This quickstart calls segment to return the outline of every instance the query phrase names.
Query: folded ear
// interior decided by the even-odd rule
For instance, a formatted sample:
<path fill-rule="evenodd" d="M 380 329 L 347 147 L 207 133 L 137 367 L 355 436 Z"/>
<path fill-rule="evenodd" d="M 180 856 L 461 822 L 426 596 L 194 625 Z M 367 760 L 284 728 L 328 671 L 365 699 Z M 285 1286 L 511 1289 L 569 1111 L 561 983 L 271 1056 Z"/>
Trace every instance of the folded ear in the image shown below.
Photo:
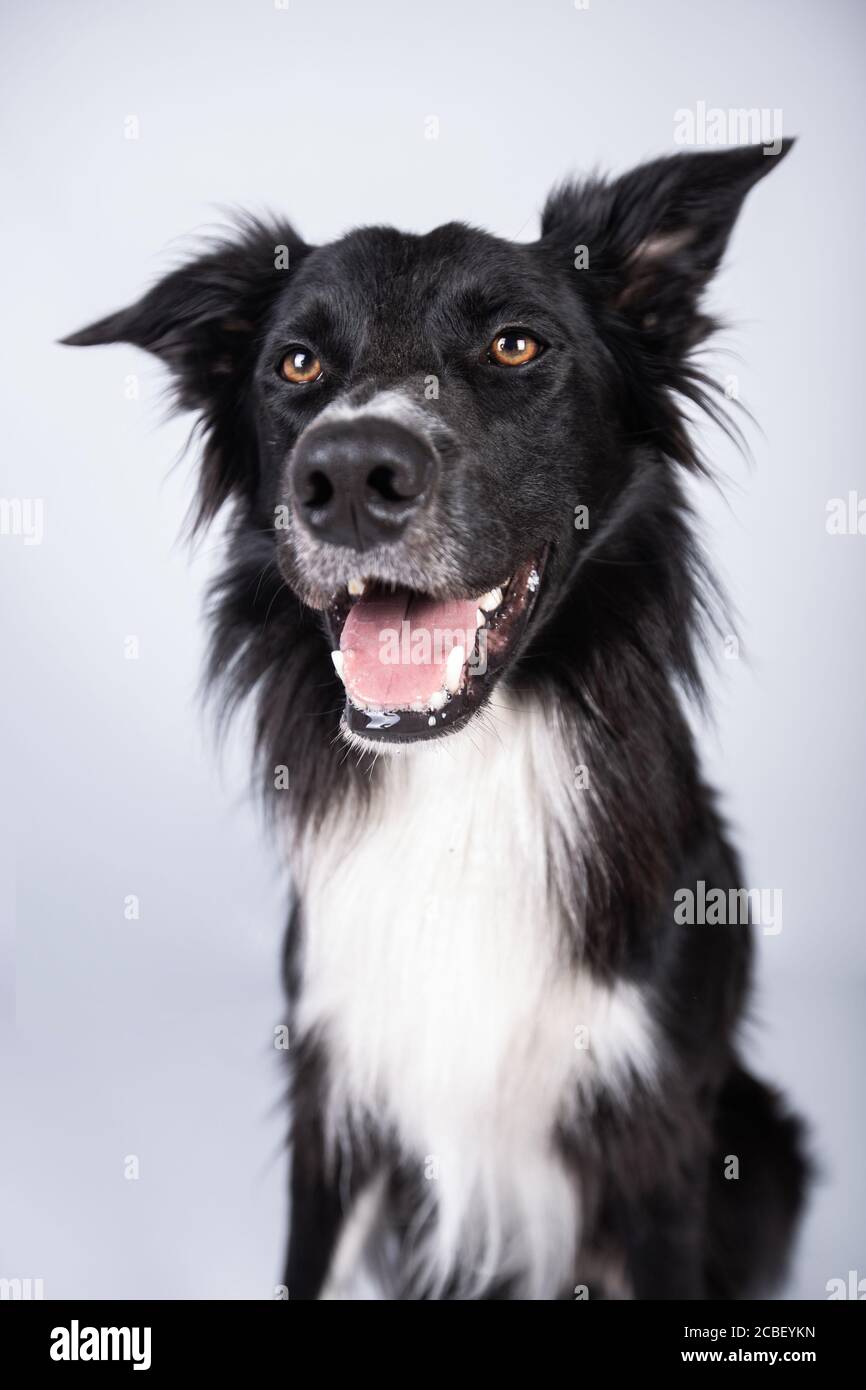
<path fill-rule="evenodd" d="M 251 420 L 250 386 L 258 333 L 270 307 L 292 271 L 309 249 L 289 225 L 268 227 L 254 219 L 246 219 L 232 235 L 212 245 L 210 250 L 167 275 L 137 302 L 61 340 L 65 345 L 88 346 L 126 342 L 150 351 L 172 370 L 178 408 L 201 411 L 205 435 L 199 522 L 210 519 L 234 489 L 254 491 L 257 477 L 256 432 Z"/>
<path fill-rule="evenodd" d="M 700 295 L 718 267 L 747 191 L 784 158 L 794 141 L 788 138 L 775 156 L 759 145 L 667 157 L 642 165 L 613 182 L 596 179 L 559 188 L 550 195 L 543 214 L 541 244 L 563 258 L 598 307 L 639 332 L 649 347 L 656 347 L 667 356 L 681 356 L 710 332 L 715 324 L 699 312 Z"/>

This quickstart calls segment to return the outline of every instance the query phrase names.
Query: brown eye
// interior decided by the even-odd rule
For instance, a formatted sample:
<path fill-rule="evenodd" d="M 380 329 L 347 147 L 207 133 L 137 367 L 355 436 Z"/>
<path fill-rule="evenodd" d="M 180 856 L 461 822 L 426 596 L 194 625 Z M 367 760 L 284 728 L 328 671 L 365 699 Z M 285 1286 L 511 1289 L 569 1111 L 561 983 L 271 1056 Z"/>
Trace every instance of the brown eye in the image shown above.
<path fill-rule="evenodd" d="M 294 384 L 307 384 L 317 381 L 322 374 L 322 366 L 319 358 L 311 351 L 298 345 L 293 345 L 285 354 L 280 365 L 280 374 L 287 381 Z"/>
<path fill-rule="evenodd" d="M 541 343 L 522 330 L 514 329 L 503 332 L 495 338 L 488 349 L 487 360 L 502 366 L 520 366 L 534 359 L 541 352 Z"/>

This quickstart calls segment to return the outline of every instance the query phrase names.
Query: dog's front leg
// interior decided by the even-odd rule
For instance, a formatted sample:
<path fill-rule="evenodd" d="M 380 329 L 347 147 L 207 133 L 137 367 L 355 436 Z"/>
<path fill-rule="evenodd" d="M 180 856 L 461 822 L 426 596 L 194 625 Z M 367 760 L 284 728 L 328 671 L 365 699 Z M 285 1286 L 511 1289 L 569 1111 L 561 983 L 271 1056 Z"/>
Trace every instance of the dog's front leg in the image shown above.
<path fill-rule="evenodd" d="M 290 1232 L 285 1278 L 289 1298 L 306 1300 L 355 1298 L 361 1296 L 357 1290 L 365 1287 L 363 1275 L 368 1247 L 378 1228 L 387 1206 L 388 1166 L 369 1167 L 355 1150 L 348 1165 L 343 1156 L 332 1165 L 323 1166 L 320 1133 L 296 1131 L 292 1166 Z"/>
<path fill-rule="evenodd" d="M 289 1236 L 284 1278 L 289 1299 L 342 1298 L 364 1260 L 365 1249 L 383 1211 L 388 1169 L 380 1154 L 376 1158 L 369 1134 L 362 1149 L 354 1144 L 347 1133 L 337 1145 L 329 1145 L 325 1139 L 326 1063 L 321 1051 L 308 1041 L 297 1049 L 293 1063 Z"/>
<path fill-rule="evenodd" d="M 296 1117 L 293 1134 L 290 1192 L 289 1237 L 284 1279 L 290 1300 L 314 1300 L 319 1298 L 327 1278 L 343 1221 L 343 1206 L 337 1174 L 327 1170 L 319 1121 Z"/>
<path fill-rule="evenodd" d="M 302 1039 L 289 1055 L 292 1100 L 289 1230 L 283 1280 L 289 1299 L 317 1300 L 324 1287 L 332 1261 L 344 1215 L 339 1161 L 328 1162 L 322 1116 L 327 1062 L 321 1050 L 308 1038 Z M 293 902 L 284 944 L 283 973 L 291 1013 L 296 1010 L 300 984 L 298 961 L 302 923 L 300 901 Z"/>

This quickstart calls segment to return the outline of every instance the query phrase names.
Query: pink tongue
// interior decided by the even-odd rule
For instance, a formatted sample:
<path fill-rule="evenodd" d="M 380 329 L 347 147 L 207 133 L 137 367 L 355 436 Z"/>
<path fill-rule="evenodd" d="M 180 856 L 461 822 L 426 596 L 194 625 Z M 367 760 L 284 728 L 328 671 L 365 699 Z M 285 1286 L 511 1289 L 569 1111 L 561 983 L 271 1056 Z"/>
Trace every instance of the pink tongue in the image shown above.
<path fill-rule="evenodd" d="M 343 678 L 348 695 L 358 704 L 388 709 L 404 709 L 416 703 L 428 707 L 431 697 L 445 686 L 447 660 L 452 647 L 464 646 L 467 661 L 475 645 L 477 603 L 472 600 L 437 601 L 398 589 L 395 593 L 360 598 L 351 609 L 341 633 L 340 647 L 343 655 Z"/>

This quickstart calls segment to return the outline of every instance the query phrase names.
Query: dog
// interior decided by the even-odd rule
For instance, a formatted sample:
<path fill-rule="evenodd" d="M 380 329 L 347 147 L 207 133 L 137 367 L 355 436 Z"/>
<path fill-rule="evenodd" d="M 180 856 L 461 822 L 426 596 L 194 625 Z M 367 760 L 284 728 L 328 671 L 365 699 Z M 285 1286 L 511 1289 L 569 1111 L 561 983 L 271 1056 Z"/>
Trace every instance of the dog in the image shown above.
<path fill-rule="evenodd" d="M 749 1073 L 736 1036 L 749 996 L 752 927 L 744 920 L 705 926 L 679 920 L 674 896 L 690 887 L 737 895 L 741 869 L 699 768 L 686 705 L 701 693 L 698 651 L 718 608 L 684 495 L 684 477 L 707 470 L 686 424 L 690 404 L 723 415 L 694 353 L 718 325 L 701 306 L 747 192 L 789 153 L 789 140 L 774 157 L 753 146 L 661 157 L 619 177 L 565 183 L 548 196 L 537 241 L 514 244 L 458 222 L 415 236 L 377 225 L 312 248 L 287 224 L 247 219 L 161 280 L 138 302 L 63 340 L 74 346 L 128 342 L 155 354 L 170 370 L 178 406 L 198 413 L 203 439 L 196 526 L 228 508 L 224 565 L 212 591 L 209 675 L 228 709 L 255 700 L 258 774 L 287 850 L 295 887 L 284 960 L 291 1019 L 291 1218 L 284 1283 L 291 1299 L 691 1299 L 756 1297 L 783 1278 L 809 1182 L 803 1128 L 775 1090 Z"/>

